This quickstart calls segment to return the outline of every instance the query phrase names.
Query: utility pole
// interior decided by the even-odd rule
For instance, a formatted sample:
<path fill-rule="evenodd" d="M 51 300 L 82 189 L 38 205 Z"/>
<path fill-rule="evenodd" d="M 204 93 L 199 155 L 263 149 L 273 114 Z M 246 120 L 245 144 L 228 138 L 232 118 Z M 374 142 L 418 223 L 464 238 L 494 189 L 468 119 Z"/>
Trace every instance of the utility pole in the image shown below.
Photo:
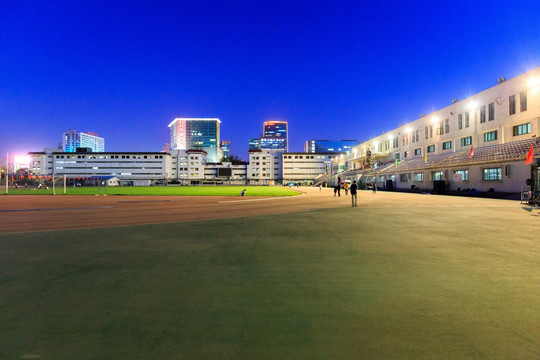
<path fill-rule="evenodd" d="M 5 191 L 6 196 L 8 194 L 8 190 L 9 172 L 9 153 L 7 153 L 6 158 L 6 176 Z"/>

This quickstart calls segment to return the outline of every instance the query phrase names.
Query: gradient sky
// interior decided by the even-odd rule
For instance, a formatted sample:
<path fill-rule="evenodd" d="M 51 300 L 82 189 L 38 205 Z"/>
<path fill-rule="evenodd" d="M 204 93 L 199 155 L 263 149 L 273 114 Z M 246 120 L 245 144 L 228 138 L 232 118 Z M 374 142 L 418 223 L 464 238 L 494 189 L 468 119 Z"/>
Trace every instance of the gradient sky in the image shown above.
<path fill-rule="evenodd" d="M 540 1 L 202 1 L 38 1 L 0 0 L 0 158 L 7 152 L 21 154 L 57 146 L 65 129 L 92 131 L 105 138 L 107 151 L 160 151 L 169 138 L 168 124 L 176 117 L 219 117 L 222 121 L 221 138 L 230 140 L 233 154 L 247 159 L 248 139 L 261 135 L 263 120 L 284 120 L 289 122 L 290 151 L 303 151 L 303 143 L 309 139 L 357 139 L 363 141 L 450 104 L 453 98 L 461 99 L 495 85 L 499 77 L 511 78 L 540 65 Z"/>

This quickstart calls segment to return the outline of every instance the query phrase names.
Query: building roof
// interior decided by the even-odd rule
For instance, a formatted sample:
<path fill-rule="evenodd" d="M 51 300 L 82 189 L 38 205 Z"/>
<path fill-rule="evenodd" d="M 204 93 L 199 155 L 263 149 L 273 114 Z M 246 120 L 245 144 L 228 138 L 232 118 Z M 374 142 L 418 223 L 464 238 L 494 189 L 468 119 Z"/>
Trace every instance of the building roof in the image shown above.
<path fill-rule="evenodd" d="M 168 126 L 169 127 L 171 127 L 175 122 L 180 120 L 191 121 L 217 121 L 218 123 L 222 123 L 221 122 L 219 118 L 183 118 L 177 117 L 179 118 L 175 118 Z"/>
<path fill-rule="evenodd" d="M 284 152 L 281 154 L 286 155 L 341 155 L 346 153 L 344 152 L 329 152 L 315 153 L 297 152 Z"/>
<path fill-rule="evenodd" d="M 460 151 L 434 155 L 427 155 L 427 163 L 425 160 L 425 155 L 411 158 L 407 158 L 397 162 L 391 161 L 375 169 L 368 169 L 364 170 L 358 169 L 348 171 L 343 173 L 343 175 L 350 175 L 366 173 L 375 174 L 385 174 L 390 173 L 453 168 L 461 166 L 467 166 L 525 160 L 531 145 L 533 146 L 533 152 L 536 156 L 540 156 L 540 138 L 533 138 L 506 143 L 474 148 L 474 155 L 469 158 L 470 149 Z"/>
<path fill-rule="evenodd" d="M 169 153 L 167 152 L 78 152 L 80 153 L 74 152 L 68 152 L 58 151 L 60 152 L 54 152 L 49 154 L 52 155 L 85 155 L 108 154 L 114 154 L 141 155 L 169 155 Z M 40 154 L 45 155 L 48 153 L 44 152 L 28 152 L 28 155 L 38 155 Z"/>

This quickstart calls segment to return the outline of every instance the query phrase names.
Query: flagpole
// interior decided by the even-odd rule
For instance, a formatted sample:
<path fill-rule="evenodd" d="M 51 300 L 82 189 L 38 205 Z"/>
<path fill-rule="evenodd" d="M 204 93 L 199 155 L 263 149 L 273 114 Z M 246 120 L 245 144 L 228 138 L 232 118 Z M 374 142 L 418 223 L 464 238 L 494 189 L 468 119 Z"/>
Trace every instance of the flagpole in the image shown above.
<path fill-rule="evenodd" d="M 7 153 L 6 158 L 6 177 L 5 192 L 6 196 L 8 194 L 8 190 L 9 172 L 9 153 Z"/>

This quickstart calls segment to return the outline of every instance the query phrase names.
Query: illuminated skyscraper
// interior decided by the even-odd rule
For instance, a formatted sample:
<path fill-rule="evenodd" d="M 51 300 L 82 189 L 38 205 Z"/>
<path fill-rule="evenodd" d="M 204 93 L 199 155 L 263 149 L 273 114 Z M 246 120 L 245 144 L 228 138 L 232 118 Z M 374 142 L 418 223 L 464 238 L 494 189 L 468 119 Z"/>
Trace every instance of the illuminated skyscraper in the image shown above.
<path fill-rule="evenodd" d="M 349 153 L 353 147 L 359 144 L 357 140 L 340 140 L 336 141 L 330 140 L 312 140 L 314 139 L 306 141 L 304 148 L 304 152 L 309 153 L 323 153 L 344 152 Z"/>
<path fill-rule="evenodd" d="M 284 139 L 282 151 L 288 151 L 288 123 L 284 121 L 265 121 L 263 127 L 263 136 L 261 139 L 261 149 L 264 149 L 262 139 L 265 138 L 280 138 Z M 274 146 L 279 142 L 280 143 L 282 142 L 279 140 L 267 141 L 269 145 L 269 149 L 275 150 Z"/>
<path fill-rule="evenodd" d="M 105 152 L 104 142 L 104 138 L 99 137 L 96 133 L 90 132 L 85 133 L 70 129 L 69 131 L 63 133 L 62 148 L 64 152 L 76 152 L 78 148 L 89 148 L 93 152 Z"/>
<path fill-rule="evenodd" d="M 220 125 L 221 121 L 217 118 L 176 118 L 168 125 L 170 129 L 170 142 L 172 150 L 203 150 L 207 152 L 207 162 L 217 162 L 221 159 L 220 138 Z"/>

